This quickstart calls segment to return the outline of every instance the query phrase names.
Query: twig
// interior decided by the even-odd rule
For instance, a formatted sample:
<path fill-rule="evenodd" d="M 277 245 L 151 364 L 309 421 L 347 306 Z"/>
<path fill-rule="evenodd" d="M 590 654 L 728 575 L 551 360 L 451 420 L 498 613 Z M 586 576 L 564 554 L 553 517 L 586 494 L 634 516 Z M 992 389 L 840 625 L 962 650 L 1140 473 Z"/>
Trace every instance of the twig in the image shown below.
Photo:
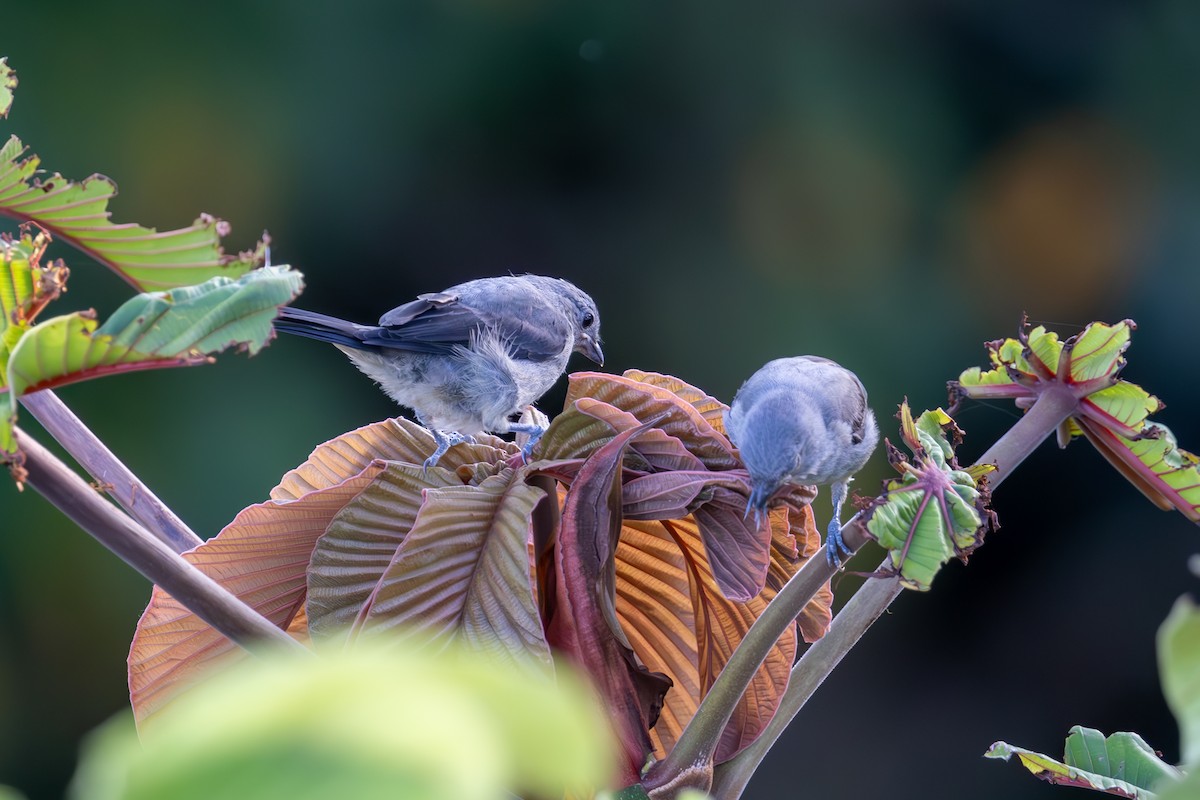
<path fill-rule="evenodd" d="M 249 649 L 264 642 L 296 651 L 309 652 L 305 647 L 241 601 L 231 593 L 99 496 L 88 484 L 44 447 L 17 429 L 18 446 L 25 456 L 24 466 L 28 473 L 26 482 L 85 531 L 148 579 L 162 587 L 202 619 L 236 643 Z"/>
<path fill-rule="evenodd" d="M 22 396 L 21 403 L 119 505 L 150 532 L 177 552 L 184 552 L 201 544 L 203 540 L 198 536 L 109 450 L 101 440 L 49 389 Z"/>

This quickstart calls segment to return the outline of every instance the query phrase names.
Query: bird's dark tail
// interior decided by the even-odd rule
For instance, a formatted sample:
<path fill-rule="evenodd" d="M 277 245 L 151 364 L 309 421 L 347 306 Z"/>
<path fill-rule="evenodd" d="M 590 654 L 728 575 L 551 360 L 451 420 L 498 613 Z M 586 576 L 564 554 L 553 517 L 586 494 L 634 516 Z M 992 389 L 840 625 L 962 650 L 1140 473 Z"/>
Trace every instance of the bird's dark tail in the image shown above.
<path fill-rule="evenodd" d="M 368 326 L 363 326 L 333 317 L 300 309 L 286 306 L 280 309 L 279 317 L 274 321 L 274 327 L 278 331 L 363 350 L 376 349 L 364 344 L 362 337 L 363 330 L 369 330 Z"/>

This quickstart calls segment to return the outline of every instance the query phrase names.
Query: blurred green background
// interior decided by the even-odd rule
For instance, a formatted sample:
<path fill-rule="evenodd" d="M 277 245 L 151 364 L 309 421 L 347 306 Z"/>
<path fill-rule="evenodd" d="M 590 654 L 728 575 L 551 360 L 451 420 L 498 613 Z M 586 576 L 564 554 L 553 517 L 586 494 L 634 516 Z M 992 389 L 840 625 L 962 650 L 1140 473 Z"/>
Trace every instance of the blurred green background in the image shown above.
<path fill-rule="evenodd" d="M 716 8 L 693 3 L 409 2 L 101 3 L 59 0 L 7 8 L 3 49 L 21 79 L 14 109 L 0 134 L 18 133 L 50 168 L 77 179 L 98 171 L 117 179 L 116 219 L 177 228 L 205 210 L 233 223 L 229 249 L 248 248 L 263 227 L 274 235 L 274 256 L 307 274 L 301 306 L 366 322 L 417 293 L 508 270 L 564 275 L 592 293 L 601 308 L 609 371 L 634 367 L 672 373 L 726 400 L 761 363 L 786 354 L 823 353 L 859 372 L 888 435 L 895 439 L 892 411 L 906 395 L 917 409 L 945 403 L 945 381 L 985 359 L 982 342 L 1014 334 L 1023 311 L 1069 335 L 1091 319 L 1138 321 L 1127 375 L 1171 404 L 1159 417 L 1188 448 L 1200 450 L 1200 336 L 1195 307 L 1200 294 L 1200 5 L 1186 0 L 772 3 Z M 751 784 L 748 797 L 1057 797 L 1061 792 L 979 756 L 996 738 L 1055 753 L 1072 724 L 1138 732 L 1174 761 L 1179 737 L 1157 687 L 1153 634 L 1176 596 L 1197 586 L 1184 567 L 1200 533 L 1179 515 L 1157 512 L 1082 442 L 1061 453 L 1045 444 L 997 495 L 1002 528 L 966 569 L 952 564 L 929 595 L 902 597 L 819 692 Z M 229 355 L 210 368 L 129 375 L 64 389 L 60 395 L 203 536 L 210 536 L 325 439 L 396 412 L 331 346 L 286 339 L 252 359 Z M 0 778 L 36 799 L 58 797 L 73 767 L 80 736 L 127 703 L 123 658 L 150 587 L 35 496 L 0 481 Z M 118 278 L 62 248 L 74 274 L 61 310 L 91 306 L 107 314 L 129 293 Z M 969 461 L 1016 418 L 1011 407 L 971 405 L 960 416 Z M 887 472 L 881 452 L 856 485 L 870 495 Z M 563 383 L 541 405 L 551 413 L 562 404 Z"/>

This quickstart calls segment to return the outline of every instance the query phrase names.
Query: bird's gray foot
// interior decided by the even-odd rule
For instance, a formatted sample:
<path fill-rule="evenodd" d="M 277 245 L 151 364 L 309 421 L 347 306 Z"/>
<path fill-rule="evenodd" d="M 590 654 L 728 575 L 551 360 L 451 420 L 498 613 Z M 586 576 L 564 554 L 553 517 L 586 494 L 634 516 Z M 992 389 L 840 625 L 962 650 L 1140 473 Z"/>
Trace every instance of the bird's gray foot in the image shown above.
<path fill-rule="evenodd" d="M 839 517 L 835 516 L 831 521 L 827 529 L 826 554 L 828 563 L 836 568 L 841 563 L 840 552 L 850 556 L 854 552 L 846 545 L 841 535 Z"/>
<path fill-rule="evenodd" d="M 518 433 L 522 433 L 528 435 L 528 439 L 521 450 L 524 461 L 528 462 L 533 448 L 545 432 L 546 428 L 542 426 L 534 424 L 516 423 L 511 423 L 507 426 L 511 432 Z"/>
<path fill-rule="evenodd" d="M 430 431 L 434 438 L 436 446 L 434 453 L 423 462 L 423 469 L 427 470 L 437 464 L 440 459 L 451 447 L 461 443 L 474 442 L 473 437 L 463 435 L 457 432 L 432 429 Z"/>

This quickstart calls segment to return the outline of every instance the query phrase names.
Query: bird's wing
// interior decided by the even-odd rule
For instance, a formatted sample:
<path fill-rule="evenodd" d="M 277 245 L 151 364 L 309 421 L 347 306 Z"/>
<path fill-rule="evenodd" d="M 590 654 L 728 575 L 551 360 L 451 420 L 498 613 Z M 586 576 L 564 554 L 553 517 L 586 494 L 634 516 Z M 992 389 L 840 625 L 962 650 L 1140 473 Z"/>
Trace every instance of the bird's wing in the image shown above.
<path fill-rule="evenodd" d="M 813 370 L 813 377 L 832 383 L 841 384 L 840 391 L 833 393 L 822 393 L 827 397 L 836 398 L 836 408 L 830 410 L 834 412 L 834 418 L 844 420 L 850 425 L 852 442 L 858 445 L 866 436 L 869 409 L 866 390 L 857 375 L 834 361 L 823 357 L 810 355 L 799 357 L 798 361 L 812 365 L 801 372 Z"/>
<path fill-rule="evenodd" d="M 381 348 L 440 354 L 453 353 L 456 348 L 467 347 L 483 332 L 490 332 L 505 344 L 511 356 L 520 360 L 545 361 L 561 354 L 571 333 L 563 316 L 537 306 L 536 298 L 513 296 L 499 298 L 499 303 L 468 302 L 455 292 L 421 294 L 418 299 L 389 311 L 381 318 L 379 326 L 363 336 L 363 343 Z"/>

